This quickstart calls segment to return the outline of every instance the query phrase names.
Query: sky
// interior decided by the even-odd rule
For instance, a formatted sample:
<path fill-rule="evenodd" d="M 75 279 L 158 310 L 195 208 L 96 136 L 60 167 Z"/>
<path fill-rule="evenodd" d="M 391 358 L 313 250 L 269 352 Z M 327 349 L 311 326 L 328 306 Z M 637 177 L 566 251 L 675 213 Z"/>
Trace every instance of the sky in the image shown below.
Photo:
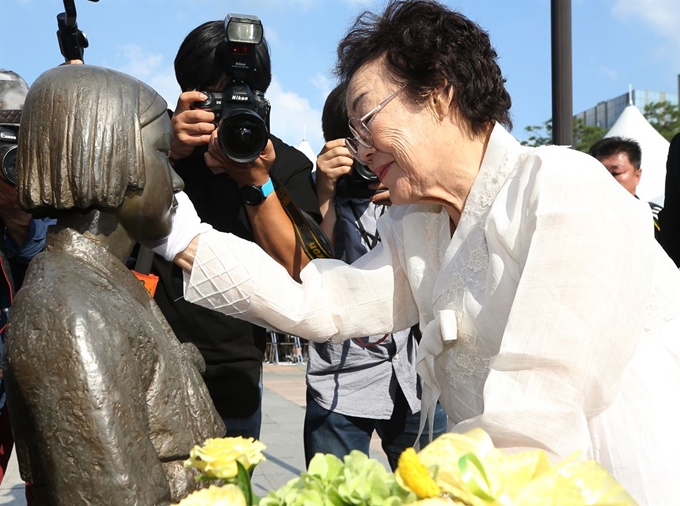
<path fill-rule="evenodd" d="M 335 85 L 333 70 L 337 43 L 359 14 L 365 10 L 380 12 L 385 4 L 384 0 L 191 0 L 75 0 L 79 28 L 87 34 L 91 46 L 85 50 L 85 62 L 126 72 L 153 86 L 174 109 L 180 91 L 174 77 L 173 62 L 178 46 L 191 30 L 206 21 L 224 19 L 228 13 L 250 14 L 260 17 L 271 49 L 273 81 L 266 95 L 272 105 L 271 128 L 273 133 L 295 147 L 305 138 L 317 153 L 323 147 L 320 119 L 325 98 Z M 677 0 L 572 0 L 573 76 L 573 105 L 575 114 L 628 91 L 628 87 L 677 93 L 680 70 L 680 11 Z M 512 100 L 513 134 L 520 140 L 527 138 L 525 127 L 542 123 L 551 117 L 550 0 L 448 0 L 441 2 L 463 13 L 487 31 L 496 49 Z M 2 35 L 0 39 L 0 67 L 16 71 L 30 84 L 44 71 L 62 62 L 56 35 L 56 15 L 65 10 L 62 0 L 0 0 Z"/>

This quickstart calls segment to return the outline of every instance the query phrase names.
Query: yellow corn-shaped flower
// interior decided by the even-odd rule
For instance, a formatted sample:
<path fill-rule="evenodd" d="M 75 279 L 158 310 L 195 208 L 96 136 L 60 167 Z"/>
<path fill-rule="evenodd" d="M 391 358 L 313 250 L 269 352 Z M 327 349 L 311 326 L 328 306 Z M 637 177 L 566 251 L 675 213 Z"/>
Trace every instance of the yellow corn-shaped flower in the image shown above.
<path fill-rule="evenodd" d="M 402 452 L 399 458 L 398 465 L 398 471 L 405 485 L 413 491 L 419 499 L 435 497 L 439 496 L 441 492 L 440 488 L 434 480 L 429 474 L 427 468 L 421 461 L 413 448 L 408 448 Z"/>

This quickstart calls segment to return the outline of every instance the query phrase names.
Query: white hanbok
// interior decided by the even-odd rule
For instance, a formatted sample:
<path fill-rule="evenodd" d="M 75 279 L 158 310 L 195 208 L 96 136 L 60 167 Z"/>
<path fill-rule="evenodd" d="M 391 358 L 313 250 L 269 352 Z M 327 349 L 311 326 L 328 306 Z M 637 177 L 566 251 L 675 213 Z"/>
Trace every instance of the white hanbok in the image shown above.
<path fill-rule="evenodd" d="M 423 412 L 433 409 L 438 398 L 450 418 L 451 430 L 462 432 L 481 426 L 498 446 L 510 450 L 542 448 L 556 461 L 578 452 L 599 462 L 618 479 L 641 505 L 677 504 L 680 472 L 680 432 L 676 429 L 680 415 L 680 272 L 654 239 L 650 206 L 631 197 L 594 158 L 562 147 L 526 148 L 498 125 L 493 130 L 479 174 L 471 190 L 455 233 L 451 237 L 448 214 L 439 206 L 413 205 L 393 208 L 378 222 L 382 244 L 351 266 L 332 260 L 314 261 L 302 271 L 300 285 L 254 244 L 214 231 L 202 235 L 191 275 L 185 275 L 186 300 L 312 340 L 343 339 L 392 331 L 419 323 L 423 334 L 417 365 L 424 383 Z"/>

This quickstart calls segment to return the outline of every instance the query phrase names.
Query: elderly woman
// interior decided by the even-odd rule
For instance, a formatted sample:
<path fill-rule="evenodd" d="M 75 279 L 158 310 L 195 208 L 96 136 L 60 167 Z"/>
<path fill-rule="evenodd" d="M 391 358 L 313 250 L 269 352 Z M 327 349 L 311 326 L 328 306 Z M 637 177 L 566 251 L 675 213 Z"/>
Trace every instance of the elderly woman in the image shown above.
<path fill-rule="evenodd" d="M 124 266 L 136 241 L 152 241 L 169 233 L 175 208 L 173 192 L 182 188 L 182 182 L 169 167 L 170 123 L 164 100 L 151 88 L 125 74 L 97 67 L 71 66 L 48 70 L 31 86 L 23 111 L 19 149 L 18 188 L 23 208 L 58 216 L 57 225 L 49 229 L 45 251 L 32 260 L 22 289 L 18 292 L 9 325 L 4 370 L 22 478 L 32 483 L 38 505 L 121 505 L 125 504 L 166 505 L 197 487 L 196 477 L 182 467 L 192 447 L 210 437 L 224 436 L 224 426 L 213 406 L 197 367 L 202 365 L 198 351 L 182 347 L 142 283 Z"/>
<path fill-rule="evenodd" d="M 363 15 L 340 43 L 338 68 L 341 78 L 348 81 L 347 104 L 354 137 L 347 142 L 353 151 L 386 185 L 395 204 L 378 223 L 382 244 L 349 267 L 331 260 L 313 261 L 303 269 L 299 285 L 255 247 L 223 233 L 186 231 L 187 250 L 165 252 L 186 269 L 186 298 L 235 316 L 271 326 L 315 341 L 332 336 L 333 341 L 407 328 L 418 321 L 423 334 L 419 352 L 419 371 L 428 387 L 423 402 L 430 410 L 439 396 L 455 431 L 484 428 L 497 446 L 508 449 L 541 448 L 559 461 L 578 451 L 606 467 L 641 504 L 671 504 L 677 500 L 676 476 L 680 476 L 680 434 L 676 429 L 680 379 L 680 272 L 653 239 L 649 207 L 623 190 L 596 160 L 564 147 L 530 148 L 521 146 L 502 126 L 509 125 L 510 100 L 487 33 L 463 16 L 431 1 L 392 1 L 381 16 Z M 239 170 L 261 171 L 263 160 Z"/>

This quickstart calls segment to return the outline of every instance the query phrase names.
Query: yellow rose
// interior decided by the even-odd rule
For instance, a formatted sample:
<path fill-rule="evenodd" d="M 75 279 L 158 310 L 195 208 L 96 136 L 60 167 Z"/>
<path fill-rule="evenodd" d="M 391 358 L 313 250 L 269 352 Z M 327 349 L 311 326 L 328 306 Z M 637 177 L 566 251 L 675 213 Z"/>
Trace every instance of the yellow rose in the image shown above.
<path fill-rule="evenodd" d="M 213 485 L 208 488 L 197 491 L 184 498 L 177 506 L 247 506 L 245 498 L 241 490 L 236 485 L 228 484 L 222 487 Z"/>
<path fill-rule="evenodd" d="M 252 438 L 246 438 L 240 437 L 212 438 L 206 440 L 203 446 L 196 446 L 191 450 L 189 459 L 183 463 L 185 467 L 192 467 L 200 470 L 209 477 L 221 479 L 234 479 L 237 475 L 237 460 L 248 472 L 261 461 L 266 460 L 261 452 L 267 447 L 262 443 Z"/>

